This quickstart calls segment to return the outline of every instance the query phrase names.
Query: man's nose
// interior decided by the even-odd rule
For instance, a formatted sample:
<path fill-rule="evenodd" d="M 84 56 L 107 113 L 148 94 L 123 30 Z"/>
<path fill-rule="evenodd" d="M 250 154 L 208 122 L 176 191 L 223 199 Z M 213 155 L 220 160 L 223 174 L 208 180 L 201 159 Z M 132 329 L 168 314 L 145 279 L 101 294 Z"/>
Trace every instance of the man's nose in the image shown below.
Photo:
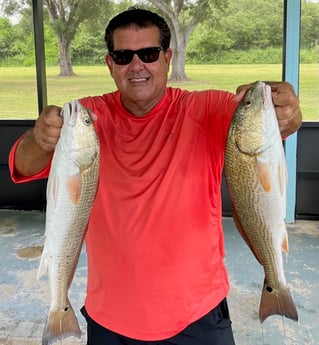
<path fill-rule="evenodd" d="M 137 67 L 143 66 L 143 62 L 142 61 L 138 56 L 137 54 L 134 54 L 131 63 L 132 66 L 139 66 Z"/>

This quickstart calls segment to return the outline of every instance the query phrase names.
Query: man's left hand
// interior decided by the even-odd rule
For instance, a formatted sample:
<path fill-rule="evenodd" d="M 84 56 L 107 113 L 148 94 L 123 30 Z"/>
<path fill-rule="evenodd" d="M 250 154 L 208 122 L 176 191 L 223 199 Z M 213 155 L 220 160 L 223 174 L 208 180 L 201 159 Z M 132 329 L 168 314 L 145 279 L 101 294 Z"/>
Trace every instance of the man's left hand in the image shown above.
<path fill-rule="evenodd" d="M 273 103 L 275 107 L 280 131 L 282 137 L 286 137 L 298 130 L 301 125 L 302 121 L 302 115 L 301 110 L 299 104 L 299 99 L 295 93 L 293 87 L 290 83 L 286 82 L 264 82 L 271 86 Z M 236 95 L 234 100 L 238 102 L 243 98 L 246 92 L 251 86 L 253 84 L 246 84 L 238 87 L 236 91 Z"/>

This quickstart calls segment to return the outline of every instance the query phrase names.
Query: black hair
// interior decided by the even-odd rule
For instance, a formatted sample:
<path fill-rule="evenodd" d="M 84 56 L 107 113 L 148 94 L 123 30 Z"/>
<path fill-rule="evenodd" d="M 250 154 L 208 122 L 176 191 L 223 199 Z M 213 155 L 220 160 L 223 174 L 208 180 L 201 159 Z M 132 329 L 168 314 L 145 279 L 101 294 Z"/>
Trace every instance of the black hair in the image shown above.
<path fill-rule="evenodd" d="M 170 30 L 164 18 L 153 12 L 148 10 L 135 7 L 132 7 L 127 10 L 118 14 L 114 18 L 110 20 L 105 30 L 105 40 L 106 46 L 109 52 L 114 50 L 114 46 L 113 35 L 114 31 L 118 28 L 125 28 L 131 25 L 135 25 L 140 28 L 144 28 L 154 26 L 158 26 L 160 33 L 160 44 L 164 51 L 168 49 L 170 44 L 171 34 Z"/>

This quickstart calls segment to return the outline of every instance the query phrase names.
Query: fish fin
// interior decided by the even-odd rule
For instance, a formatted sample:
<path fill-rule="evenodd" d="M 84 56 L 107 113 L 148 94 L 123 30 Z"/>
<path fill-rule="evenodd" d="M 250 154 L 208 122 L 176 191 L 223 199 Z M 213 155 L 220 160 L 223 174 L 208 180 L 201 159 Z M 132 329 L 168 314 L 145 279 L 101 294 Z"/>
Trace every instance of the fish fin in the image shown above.
<path fill-rule="evenodd" d="M 41 277 L 46 274 L 48 267 L 47 256 L 44 251 L 41 256 L 40 262 L 37 274 L 37 280 L 40 280 Z"/>
<path fill-rule="evenodd" d="M 58 340 L 61 340 L 65 338 L 70 336 L 74 336 L 80 338 L 81 336 L 81 331 L 79 327 L 78 321 L 76 317 L 73 309 L 69 302 L 67 306 L 64 310 L 58 311 L 50 311 L 44 330 L 42 340 L 42 345 L 48 345 L 53 343 Z"/>
<path fill-rule="evenodd" d="M 288 255 L 289 249 L 288 239 L 288 235 L 286 231 L 285 234 L 282 244 L 282 249 L 285 254 Z"/>
<path fill-rule="evenodd" d="M 265 192 L 270 192 L 272 187 L 271 184 L 271 179 L 270 175 L 269 164 L 268 164 L 261 159 L 262 158 L 257 157 L 256 162 L 257 175 L 260 182 Z"/>
<path fill-rule="evenodd" d="M 260 321 L 262 322 L 268 317 L 272 315 L 281 315 L 298 322 L 298 314 L 293 300 L 288 287 L 281 287 L 278 289 L 274 289 L 269 286 L 265 280 L 263 288 L 261 300 L 260 304 L 259 317 Z"/>
<path fill-rule="evenodd" d="M 278 169 L 278 173 L 279 187 L 280 193 L 281 195 L 285 195 L 286 189 L 286 173 L 282 170 L 284 170 L 284 168 L 282 164 L 279 164 Z"/>
<path fill-rule="evenodd" d="M 54 174 L 52 173 L 48 180 L 47 186 L 46 195 L 48 201 L 50 200 L 51 205 L 51 209 L 55 209 L 56 208 L 58 195 L 59 189 L 59 176 L 56 174 Z"/>
<path fill-rule="evenodd" d="M 286 193 L 288 182 L 288 175 L 284 152 L 282 155 L 279 166 L 278 167 L 278 174 L 279 186 L 280 194 L 282 201 L 283 218 L 287 217 L 286 216 Z"/>
<path fill-rule="evenodd" d="M 80 198 L 81 194 L 82 184 L 80 172 L 76 174 L 69 177 L 67 183 L 67 187 L 69 195 L 71 202 L 75 205 L 77 204 Z"/>
<path fill-rule="evenodd" d="M 237 212 L 233 204 L 232 211 L 233 219 L 240 234 L 245 241 L 248 246 L 252 252 L 259 263 L 261 264 L 261 260 L 259 259 L 258 255 L 250 241 L 249 237 L 248 237 L 240 220 Z"/>

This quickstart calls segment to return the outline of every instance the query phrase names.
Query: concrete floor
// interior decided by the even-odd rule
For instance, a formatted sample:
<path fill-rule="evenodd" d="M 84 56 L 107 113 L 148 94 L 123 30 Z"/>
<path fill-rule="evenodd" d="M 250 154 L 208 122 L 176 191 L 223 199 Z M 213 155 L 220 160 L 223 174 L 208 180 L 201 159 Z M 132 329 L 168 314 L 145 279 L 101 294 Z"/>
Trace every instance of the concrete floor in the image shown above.
<path fill-rule="evenodd" d="M 319 222 L 311 221 L 298 221 L 294 224 L 288 226 L 290 250 L 289 256 L 285 264 L 285 274 L 296 304 L 299 315 L 299 323 L 277 316 L 273 316 L 269 318 L 261 325 L 258 319 L 259 301 L 263 279 L 263 271 L 235 229 L 232 218 L 223 219 L 225 235 L 226 260 L 232 287 L 228 298 L 236 344 L 241 345 L 319 345 Z M 0 345 L 39 345 L 49 305 L 48 283 L 46 278 L 37 281 L 36 276 L 39 260 L 38 254 L 43 241 L 44 221 L 44 214 L 36 211 L 29 212 L 5 210 L 0 210 Z M 83 333 L 81 340 L 70 338 L 63 341 L 63 345 L 85 344 L 85 323 L 79 311 L 85 297 L 86 275 L 86 257 L 83 249 L 70 293 L 70 299 L 79 319 Z"/>

